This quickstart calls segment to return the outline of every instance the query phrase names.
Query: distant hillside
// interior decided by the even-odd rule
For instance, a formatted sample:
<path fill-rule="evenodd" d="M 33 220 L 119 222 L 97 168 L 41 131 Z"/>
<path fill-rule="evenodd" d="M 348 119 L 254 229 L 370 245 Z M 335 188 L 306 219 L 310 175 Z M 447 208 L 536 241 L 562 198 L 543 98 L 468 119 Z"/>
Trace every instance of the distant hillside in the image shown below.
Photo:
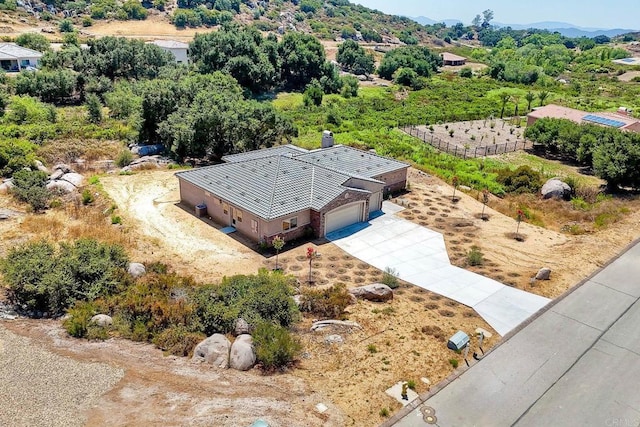
<path fill-rule="evenodd" d="M 604 35 L 610 37 L 614 37 L 618 35 L 629 33 L 635 31 L 630 29 L 609 29 L 582 27 L 577 26 L 570 23 L 550 21 L 544 21 L 527 24 L 505 24 L 496 22 L 492 23 L 497 27 L 510 27 L 515 30 L 524 30 L 532 28 L 547 30 L 551 32 L 558 32 L 564 36 L 573 38 L 582 37 L 592 38 L 600 35 Z"/>
<path fill-rule="evenodd" d="M 427 17 L 421 16 L 418 17 L 411 17 L 411 19 L 417 22 L 422 25 L 433 25 L 439 23 L 444 23 L 449 27 L 453 26 L 459 23 L 463 22 L 457 19 L 448 19 L 437 21 Z"/>

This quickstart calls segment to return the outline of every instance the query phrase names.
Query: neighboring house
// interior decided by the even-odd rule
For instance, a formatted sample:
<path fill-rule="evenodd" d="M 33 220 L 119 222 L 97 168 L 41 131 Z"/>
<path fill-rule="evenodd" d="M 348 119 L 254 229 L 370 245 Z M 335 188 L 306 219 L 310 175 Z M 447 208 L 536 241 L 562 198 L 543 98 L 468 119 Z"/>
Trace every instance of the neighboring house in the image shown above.
<path fill-rule="evenodd" d="M 27 68 L 37 68 L 40 59 L 43 55 L 42 53 L 34 50 L 22 47 L 14 43 L 0 43 L 0 67 L 5 71 L 18 72 Z"/>
<path fill-rule="evenodd" d="M 188 64 L 190 59 L 188 58 L 189 52 L 189 45 L 186 43 L 170 40 L 156 40 L 151 43 L 172 54 L 174 57 L 177 63 L 181 63 Z"/>
<path fill-rule="evenodd" d="M 443 65 L 448 66 L 462 66 L 466 64 L 466 58 L 447 52 L 442 52 L 441 56 L 443 60 Z"/>
<path fill-rule="evenodd" d="M 371 213 L 380 210 L 385 192 L 401 190 L 406 186 L 407 164 L 350 147 L 332 146 L 322 149 L 309 151 L 290 145 L 286 145 L 224 157 L 226 163 L 177 173 L 180 187 L 181 202 L 192 207 L 200 205 L 214 221 L 224 226 L 231 226 L 253 241 L 270 243 L 275 236 L 280 235 L 287 241 L 307 235 L 322 237 L 331 232 L 353 224 L 368 220 Z"/>
<path fill-rule="evenodd" d="M 607 112 L 602 112 L 592 113 L 552 104 L 548 105 L 536 108 L 527 115 L 527 125 L 529 126 L 539 119 L 544 118 L 556 118 L 570 120 L 576 123 L 589 123 L 603 126 L 616 128 L 625 131 L 640 132 L 640 120 L 631 116 L 631 111 L 621 106 L 616 113 Z"/>

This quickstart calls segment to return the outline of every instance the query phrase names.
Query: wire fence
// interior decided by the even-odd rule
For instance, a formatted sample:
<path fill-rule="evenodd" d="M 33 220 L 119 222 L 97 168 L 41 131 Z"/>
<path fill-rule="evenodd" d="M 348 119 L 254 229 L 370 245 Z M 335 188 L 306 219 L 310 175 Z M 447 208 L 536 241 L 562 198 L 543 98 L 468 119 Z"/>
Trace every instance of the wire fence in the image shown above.
<path fill-rule="evenodd" d="M 508 153 L 533 148 L 533 143 L 524 139 L 521 141 L 510 142 L 499 144 L 471 146 L 469 145 L 462 146 L 451 141 L 444 141 L 431 133 L 423 131 L 414 126 L 406 126 L 399 129 L 411 136 L 418 138 L 440 151 L 465 159 L 470 158 L 475 158 Z"/>

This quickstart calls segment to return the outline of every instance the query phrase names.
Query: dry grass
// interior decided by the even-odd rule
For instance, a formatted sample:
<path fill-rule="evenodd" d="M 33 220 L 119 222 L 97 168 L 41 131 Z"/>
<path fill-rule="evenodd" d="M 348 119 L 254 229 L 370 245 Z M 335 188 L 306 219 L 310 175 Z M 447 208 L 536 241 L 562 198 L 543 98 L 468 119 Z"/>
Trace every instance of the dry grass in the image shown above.
<path fill-rule="evenodd" d="M 38 149 L 37 154 L 47 165 L 53 165 L 59 163 L 71 163 L 81 158 L 88 162 L 106 159 L 111 159 L 122 149 L 122 143 L 118 141 L 94 141 L 88 140 L 84 141 L 78 140 L 55 140 L 48 143 Z"/>

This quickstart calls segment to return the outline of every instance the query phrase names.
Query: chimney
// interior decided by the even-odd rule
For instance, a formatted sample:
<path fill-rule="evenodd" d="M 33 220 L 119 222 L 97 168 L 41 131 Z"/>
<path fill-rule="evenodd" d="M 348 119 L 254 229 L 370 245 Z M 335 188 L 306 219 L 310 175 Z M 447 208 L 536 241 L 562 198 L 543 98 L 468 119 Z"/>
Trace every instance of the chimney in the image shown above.
<path fill-rule="evenodd" d="M 323 131 L 321 147 L 324 149 L 325 148 L 329 148 L 333 146 L 334 144 L 334 140 L 333 133 L 330 131 L 326 130 L 324 131 Z"/>

